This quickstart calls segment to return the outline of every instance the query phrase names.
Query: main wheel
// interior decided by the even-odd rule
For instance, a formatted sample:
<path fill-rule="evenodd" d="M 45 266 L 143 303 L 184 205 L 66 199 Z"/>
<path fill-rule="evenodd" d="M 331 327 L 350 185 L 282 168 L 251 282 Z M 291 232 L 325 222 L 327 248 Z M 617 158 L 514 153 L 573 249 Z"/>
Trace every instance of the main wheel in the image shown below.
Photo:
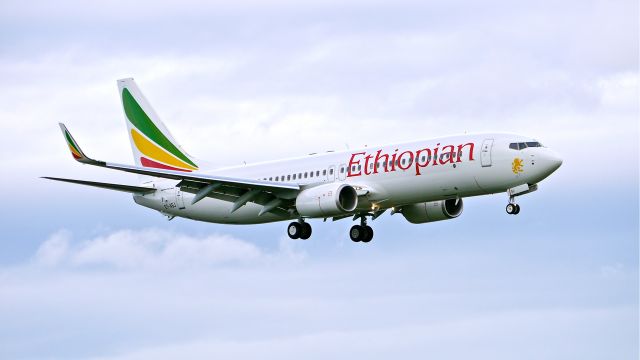
<path fill-rule="evenodd" d="M 514 214 L 516 210 L 516 205 L 511 203 L 509 203 L 506 207 L 506 212 L 509 214 Z"/>
<path fill-rule="evenodd" d="M 363 234 L 364 230 L 360 225 L 355 225 L 351 227 L 349 234 L 352 241 L 356 242 L 360 242 L 362 239 Z"/>
<path fill-rule="evenodd" d="M 302 230 L 300 235 L 300 239 L 306 240 L 307 239 L 311 236 L 312 232 L 311 224 L 304 222 L 301 224 Z"/>
<path fill-rule="evenodd" d="M 369 226 L 365 226 L 364 228 L 365 230 L 363 239 L 360 241 L 367 243 L 371 241 L 373 237 L 374 233 L 372 228 Z"/>
<path fill-rule="evenodd" d="M 289 237 L 292 239 L 297 239 L 301 237 L 302 231 L 302 226 L 297 222 L 293 222 L 288 225 L 288 227 L 287 232 Z"/>
<path fill-rule="evenodd" d="M 512 214 L 516 215 L 519 214 L 520 210 L 520 206 L 517 204 L 515 205 L 516 209 L 515 207 L 515 212 Z"/>

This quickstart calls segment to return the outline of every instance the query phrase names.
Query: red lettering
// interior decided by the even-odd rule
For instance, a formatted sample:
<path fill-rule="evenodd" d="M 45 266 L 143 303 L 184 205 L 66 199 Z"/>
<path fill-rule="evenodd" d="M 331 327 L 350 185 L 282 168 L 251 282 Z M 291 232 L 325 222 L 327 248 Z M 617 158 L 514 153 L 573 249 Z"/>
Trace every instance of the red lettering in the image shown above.
<path fill-rule="evenodd" d="M 398 158 L 398 166 L 401 170 L 405 170 L 409 169 L 413 160 L 414 156 L 413 152 L 411 151 L 403 151 Z M 406 153 L 407 154 L 409 155 L 409 158 L 407 162 L 406 163 L 406 168 L 402 160 Z"/>
<path fill-rule="evenodd" d="M 368 154 L 367 155 L 365 158 L 364 171 L 365 175 L 370 175 L 369 169 L 370 161 L 372 157 L 372 155 Z"/>
<path fill-rule="evenodd" d="M 454 162 L 455 149 L 453 145 L 447 145 L 442 148 L 442 153 L 440 158 L 439 161 L 440 164 L 446 164 L 447 162 L 451 163 L 455 163 Z M 446 155 L 444 154 L 449 154 L 447 159 L 443 161 L 443 155 Z M 451 150 L 447 151 L 444 150 L 448 148 Z"/>
<path fill-rule="evenodd" d="M 433 157 L 433 161 L 432 165 L 438 165 L 438 161 L 437 163 L 438 157 L 438 152 L 439 148 L 437 147 L 441 144 L 439 143 L 437 143 L 437 145 L 435 149 L 434 150 Z"/>
<path fill-rule="evenodd" d="M 360 161 L 361 160 L 355 161 L 354 162 L 354 158 L 358 155 L 363 155 L 366 153 L 364 152 L 360 152 L 352 154 L 349 164 L 347 172 L 347 177 L 351 177 L 360 176 L 362 175 L 360 171 L 358 169 L 358 173 L 352 173 L 352 168 L 355 166 L 359 165 Z"/>
<path fill-rule="evenodd" d="M 474 143 L 469 143 L 462 145 L 458 145 L 457 159 L 456 162 L 460 162 L 462 161 L 460 158 L 460 157 L 462 153 L 462 149 L 467 146 L 469 146 L 469 161 L 472 161 L 473 159 Z"/>
<path fill-rule="evenodd" d="M 389 171 L 393 172 L 394 170 L 395 172 L 396 161 L 397 153 L 398 149 L 395 149 L 395 153 L 391 156 L 391 162 L 390 160 L 391 167 Z M 387 170 L 385 167 L 385 172 L 387 172 Z"/>
<path fill-rule="evenodd" d="M 416 175 L 420 175 L 420 169 L 421 167 L 425 167 L 429 165 L 429 163 L 431 155 L 431 151 L 429 148 L 425 148 L 416 152 L 415 164 L 416 166 Z M 420 157 L 422 152 L 426 152 L 428 154 L 425 156 L 425 160 L 424 163 L 420 163 Z"/>
<path fill-rule="evenodd" d="M 383 154 L 381 155 L 382 150 L 378 150 L 375 159 L 374 168 L 374 172 L 372 173 L 377 174 L 378 172 L 378 165 L 381 159 L 384 158 L 384 162 L 381 163 L 384 164 L 384 171 L 387 172 L 387 164 L 389 160 L 389 155 L 387 154 Z"/>

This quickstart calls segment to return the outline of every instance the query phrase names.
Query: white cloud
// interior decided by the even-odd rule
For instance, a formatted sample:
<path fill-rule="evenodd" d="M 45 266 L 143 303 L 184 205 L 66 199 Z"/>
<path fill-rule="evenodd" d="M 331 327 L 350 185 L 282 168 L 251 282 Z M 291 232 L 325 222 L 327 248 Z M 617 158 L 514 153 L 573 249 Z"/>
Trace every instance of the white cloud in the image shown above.
<path fill-rule="evenodd" d="M 404 358 L 423 358 L 426 353 L 438 359 L 466 359 L 471 356 L 510 360 L 524 353 L 533 358 L 563 359 L 567 358 L 598 359 L 603 354 L 624 358 L 637 354 L 637 300 L 631 295 L 637 287 L 637 269 L 616 268 L 616 282 L 576 265 L 536 263 L 528 252 L 517 255 L 494 254 L 491 249 L 471 253 L 457 246 L 377 253 L 374 247 L 359 247 L 352 254 L 343 246 L 343 256 L 307 258 L 297 247 L 314 245 L 310 242 L 283 241 L 277 250 L 268 250 L 226 235 L 198 236 L 152 229 L 115 231 L 79 242 L 69 232 L 54 233 L 35 253 L 33 262 L 0 269 L 0 358 L 78 358 L 149 359 L 182 357 L 254 359 L 272 355 L 283 359 L 304 358 L 388 358 L 393 355 Z M 518 242 L 526 248 L 539 243 L 540 239 L 520 236 Z"/>
<path fill-rule="evenodd" d="M 635 311 L 629 308 L 606 310 L 545 310 L 490 313 L 464 320 L 435 322 L 425 324 L 362 329 L 347 331 L 329 331 L 260 340 L 235 341 L 216 338 L 206 338 L 193 341 L 150 348 L 114 356 L 99 357 L 99 359 L 128 360 L 188 358 L 194 359 L 226 358 L 241 359 L 264 359 L 264 354 L 281 359 L 349 359 L 356 358 L 379 359 L 399 358 L 406 359 L 423 359 L 427 356 L 432 359 L 466 359 L 471 358 L 512 359 L 516 358 L 537 359 L 543 358 L 556 359 L 578 358 L 583 359 L 601 359 L 602 355 L 634 358 L 634 350 L 616 351 L 616 355 L 609 353 L 611 344 L 609 339 L 591 340 L 605 335 L 601 327 L 609 328 L 611 319 L 622 320 L 626 316 L 635 316 Z M 575 329 L 581 323 L 590 325 L 588 329 Z M 584 341 L 583 346 L 566 346 L 580 341 Z"/>
<path fill-rule="evenodd" d="M 156 229 L 142 229 L 140 230 L 121 230 L 91 239 L 72 243 L 68 231 L 62 231 L 53 235 L 38 248 L 34 258 L 35 264 L 48 267 L 102 267 L 125 270 L 147 269 L 164 270 L 173 270 L 177 268 L 203 268 L 214 266 L 233 264 L 253 265 L 270 261 L 294 260 L 298 261 L 304 258 L 304 253 L 298 252 L 287 242 L 282 242 L 280 251 L 269 253 L 262 250 L 250 243 L 225 235 L 209 235 L 198 237 Z"/>
<path fill-rule="evenodd" d="M 638 62 L 637 1 L 453 1 L 339 2 L 245 1 L 188 2 L 46 2 L 0 1 L 0 77 L 0 116 L 4 139 L 0 157 L 10 174 L 0 180 L 4 188 L 22 190 L 5 205 L 3 217 L 14 241 L 2 241 L 0 252 L 17 265 L 0 269 L 0 358 L 180 357 L 283 358 L 519 358 L 637 358 L 637 259 L 629 259 L 629 248 L 637 250 L 637 198 L 637 176 Z M 74 240 L 73 232 L 57 232 L 38 247 L 34 229 L 68 226 L 76 233 L 103 224 L 109 227 L 126 215 L 114 206 L 133 206 L 121 196 L 35 179 L 43 174 L 135 183 L 129 176 L 73 163 L 55 124 L 63 120 L 89 155 L 110 161 L 131 162 L 115 80 L 132 75 L 179 141 L 195 155 L 225 166 L 364 144 L 384 143 L 470 131 L 511 131 L 535 136 L 564 156 L 564 166 L 535 195 L 538 214 L 496 222 L 482 205 L 504 207 L 500 198 L 469 201 L 469 212 L 476 206 L 476 221 L 466 217 L 453 225 L 389 229 L 377 224 L 378 241 L 370 247 L 339 246 L 339 255 L 322 253 L 345 237 L 343 230 L 317 231 L 316 242 L 273 241 L 249 242 L 243 235 L 196 235 L 156 229 L 103 231 L 103 235 Z M 76 205 L 83 202 L 98 214 L 83 214 Z M 33 254 L 29 262 L 21 262 L 24 253 Z M 596 237 L 614 232 L 606 242 Z M 477 235 L 492 232 L 492 240 Z"/>

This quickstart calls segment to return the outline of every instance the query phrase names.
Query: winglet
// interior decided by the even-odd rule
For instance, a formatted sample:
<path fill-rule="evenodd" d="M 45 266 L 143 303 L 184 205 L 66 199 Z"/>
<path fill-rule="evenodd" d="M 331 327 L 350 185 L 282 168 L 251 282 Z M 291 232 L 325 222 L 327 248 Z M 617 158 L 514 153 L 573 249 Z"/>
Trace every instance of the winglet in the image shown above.
<path fill-rule="evenodd" d="M 66 141 L 70 151 L 74 159 L 79 162 L 87 164 L 91 164 L 95 165 L 101 162 L 99 162 L 90 158 L 86 156 L 72 136 L 71 134 L 63 123 L 59 123 L 61 130 Z"/>

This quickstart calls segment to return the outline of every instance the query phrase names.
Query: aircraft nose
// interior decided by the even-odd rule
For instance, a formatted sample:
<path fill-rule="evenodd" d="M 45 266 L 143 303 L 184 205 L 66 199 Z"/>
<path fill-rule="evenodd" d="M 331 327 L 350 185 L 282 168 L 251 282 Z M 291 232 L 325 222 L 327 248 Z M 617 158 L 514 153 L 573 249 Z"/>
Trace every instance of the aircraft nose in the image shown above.
<path fill-rule="evenodd" d="M 563 162 L 562 158 L 556 153 L 552 151 L 548 151 L 543 156 L 544 160 L 543 160 L 548 174 L 550 174 L 557 170 L 562 164 Z"/>

